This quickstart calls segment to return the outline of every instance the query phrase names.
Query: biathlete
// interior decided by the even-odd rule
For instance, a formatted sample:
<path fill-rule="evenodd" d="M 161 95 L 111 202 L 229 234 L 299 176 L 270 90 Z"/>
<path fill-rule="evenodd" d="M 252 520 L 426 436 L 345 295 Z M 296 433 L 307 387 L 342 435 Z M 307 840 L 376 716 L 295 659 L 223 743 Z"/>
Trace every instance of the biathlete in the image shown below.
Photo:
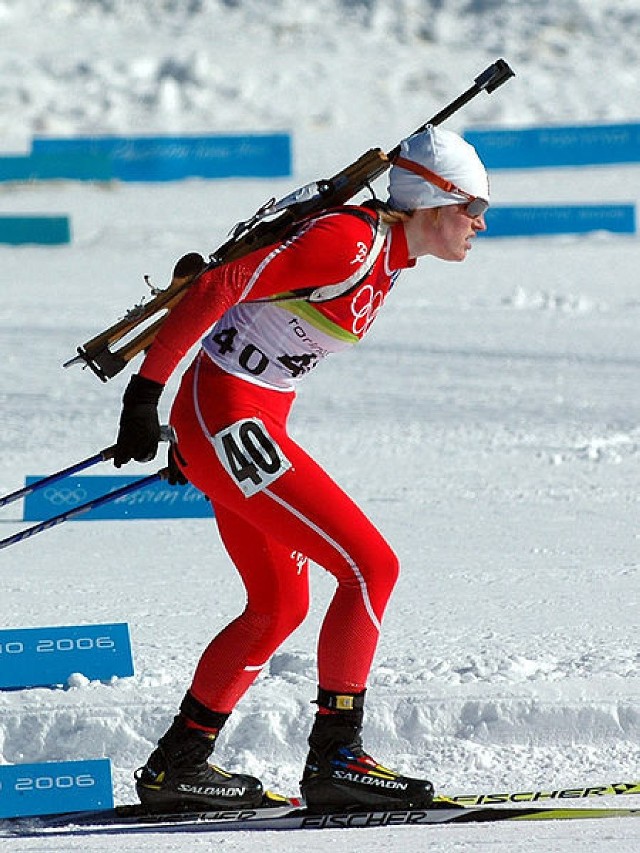
<path fill-rule="evenodd" d="M 300 791 L 311 809 L 358 807 L 400 808 L 429 806 L 434 786 L 427 780 L 410 778 L 378 764 L 363 748 L 361 735 L 366 687 L 385 609 L 399 573 L 398 557 L 372 523 L 322 468 L 288 434 L 287 421 L 299 382 L 327 356 L 359 342 L 376 318 L 400 272 L 427 254 L 447 261 L 463 261 L 477 232 L 484 230 L 489 194 L 487 174 L 474 148 L 453 132 L 430 126 L 403 141 L 390 172 L 388 203 L 376 206 L 343 206 L 314 215 L 283 241 L 203 273 L 167 317 L 124 395 L 114 461 L 117 468 L 130 460 L 147 461 L 156 455 L 159 438 L 158 402 L 165 383 L 188 350 L 200 339 L 201 348 L 183 378 L 169 417 L 178 439 L 170 451 L 171 480 L 191 483 L 210 498 L 223 544 L 246 586 L 246 607 L 207 646 L 173 723 L 136 776 L 137 796 L 152 810 L 242 808 L 259 806 L 265 796 L 260 779 L 224 771 L 208 762 L 224 723 L 271 656 L 306 616 L 309 604 L 308 564 L 311 560 L 335 576 L 337 587 L 322 624 L 317 647 L 318 693 Z"/>

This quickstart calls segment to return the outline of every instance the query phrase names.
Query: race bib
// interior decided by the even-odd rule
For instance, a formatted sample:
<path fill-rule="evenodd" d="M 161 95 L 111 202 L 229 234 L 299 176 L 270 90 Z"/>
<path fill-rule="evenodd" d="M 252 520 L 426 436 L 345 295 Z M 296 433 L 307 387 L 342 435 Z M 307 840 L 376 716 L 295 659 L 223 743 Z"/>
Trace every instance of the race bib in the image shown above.
<path fill-rule="evenodd" d="M 291 464 L 279 447 L 269 435 L 263 422 L 258 418 L 240 420 L 220 431 L 213 438 L 213 445 L 220 461 L 227 472 L 246 497 L 250 497 L 258 493 L 271 484 L 291 468 Z"/>

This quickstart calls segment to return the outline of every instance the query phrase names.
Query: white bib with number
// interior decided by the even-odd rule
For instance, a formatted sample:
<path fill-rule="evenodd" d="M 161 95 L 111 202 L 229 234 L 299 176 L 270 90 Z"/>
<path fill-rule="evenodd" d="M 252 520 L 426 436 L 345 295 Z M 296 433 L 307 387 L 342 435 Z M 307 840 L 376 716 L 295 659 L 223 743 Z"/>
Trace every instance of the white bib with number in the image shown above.
<path fill-rule="evenodd" d="M 221 463 L 227 472 L 246 497 L 250 497 L 258 493 L 271 484 L 291 468 L 291 464 L 277 444 L 269 435 L 263 422 L 257 417 L 238 421 L 222 430 L 212 437 L 213 446 Z"/>

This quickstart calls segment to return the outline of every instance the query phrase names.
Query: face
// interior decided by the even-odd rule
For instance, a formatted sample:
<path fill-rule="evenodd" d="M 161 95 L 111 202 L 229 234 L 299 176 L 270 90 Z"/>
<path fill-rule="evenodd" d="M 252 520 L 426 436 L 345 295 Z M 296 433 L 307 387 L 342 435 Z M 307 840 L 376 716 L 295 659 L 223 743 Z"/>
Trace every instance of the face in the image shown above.
<path fill-rule="evenodd" d="M 427 209 L 417 209 L 404 224 L 410 258 L 416 258 L 426 255 L 431 255 L 446 261 L 463 261 L 472 246 L 471 242 L 478 232 L 486 230 L 484 215 L 470 217 L 465 209 L 465 204 L 459 204 Z"/>

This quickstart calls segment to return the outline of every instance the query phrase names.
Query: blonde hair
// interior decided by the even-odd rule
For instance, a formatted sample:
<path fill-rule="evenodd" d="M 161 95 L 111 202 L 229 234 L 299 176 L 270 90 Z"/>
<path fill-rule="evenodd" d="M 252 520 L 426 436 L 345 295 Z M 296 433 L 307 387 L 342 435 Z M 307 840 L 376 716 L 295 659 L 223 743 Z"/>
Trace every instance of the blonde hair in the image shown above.
<path fill-rule="evenodd" d="M 402 211 L 391 208 L 379 210 L 380 219 L 386 224 L 393 225 L 401 222 L 405 222 L 413 216 L 414 211 Z"/>
<path fill-rule="evenodd" d="M 392 206 L 388 203 L 376 198 L 366 202 L 363 206 L 375 211 L 379 216 L 382 222 L 390 226 L 398 223 L 407 221 L 413 214 L 414 210 L 406 211 L 400 210 Z"/>

